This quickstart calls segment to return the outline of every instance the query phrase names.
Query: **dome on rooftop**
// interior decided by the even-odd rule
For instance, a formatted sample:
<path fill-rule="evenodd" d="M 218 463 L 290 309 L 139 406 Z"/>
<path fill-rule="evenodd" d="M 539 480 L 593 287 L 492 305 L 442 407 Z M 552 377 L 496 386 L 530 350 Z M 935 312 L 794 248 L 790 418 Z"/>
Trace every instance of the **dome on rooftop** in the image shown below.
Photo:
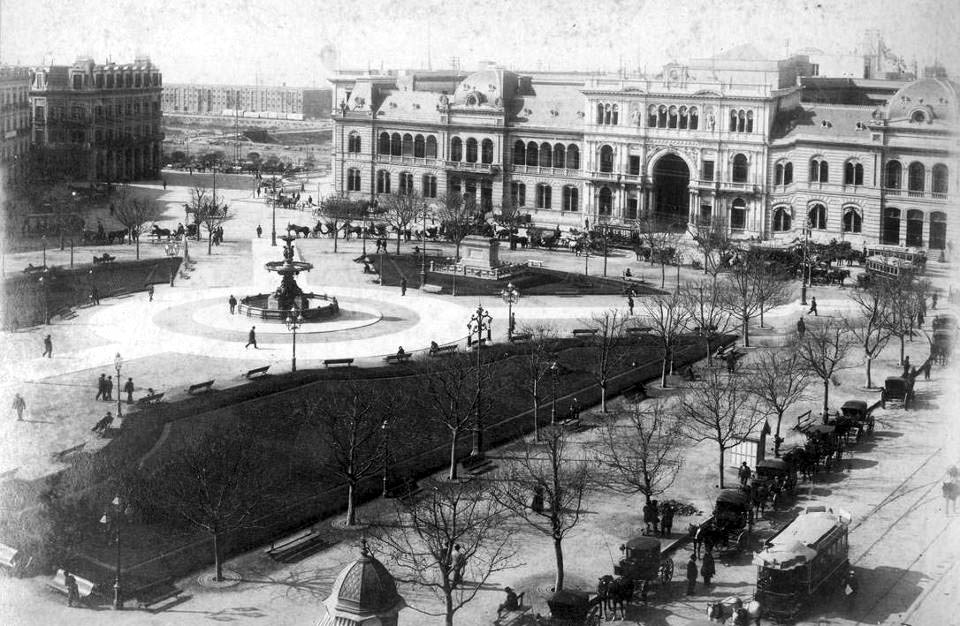
<path fill-rule="evenodd" d="M 457 87 L 453 99 L 453 104 L 461 106 L 485 106 L 501 108 L 504 102 L 513 96 L 517 81 L 517 76 L 511 72 L 498 69 L 490 69 L 473 73 L 461 81 Z"/>
<path fill-rule="evenodd" d="M 324 603 L 327 615 L 320 621 L 319 626 L 395 626 L 397 622 L 397 614 L 405 605 L 403 598 L 398 594 L 394 579 L 384 565 L 370 554 L 364 542 L 360 556 L 342 570 L 335 581 L 330 595 Z"/>
<path fill-rule="evenodd" d="M 907 121 L 915 124 L 954 123 L 958 118 L 958 105 L 960 105 L 960 90 L 957 85 L 951 81 L 942 79 L 921 79 L 910 83 L 901 88 L 889 101 L 887 107 L 887 119 L 891 122 Z"/>

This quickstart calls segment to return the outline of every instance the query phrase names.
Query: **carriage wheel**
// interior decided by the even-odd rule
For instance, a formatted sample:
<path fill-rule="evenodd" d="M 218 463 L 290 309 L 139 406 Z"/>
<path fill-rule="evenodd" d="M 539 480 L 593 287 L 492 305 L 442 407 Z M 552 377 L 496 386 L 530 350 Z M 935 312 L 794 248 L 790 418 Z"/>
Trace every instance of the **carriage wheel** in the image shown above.
<path fill-rule="evenodd" d="M 674 573 L 674 564 L 671 558 L 665 557 L 661 561 L 659 571 L 659 579 L 661 583 L 666 584 L 672 580 Z"/>
<path fill-rule="evenodd" d="M 736 544 L 736 548 L 738 552 L 742 552 L 747 549 L 747 545 L 749 541 L 749 530 L 743 530 L 737 537 Z"/>

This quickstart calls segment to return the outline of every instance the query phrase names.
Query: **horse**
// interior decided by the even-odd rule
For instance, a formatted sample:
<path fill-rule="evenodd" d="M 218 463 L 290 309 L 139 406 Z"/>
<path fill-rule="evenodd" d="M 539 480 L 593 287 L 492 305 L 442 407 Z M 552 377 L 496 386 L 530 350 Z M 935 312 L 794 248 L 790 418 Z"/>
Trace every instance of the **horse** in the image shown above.
<path fill-rule="evenodd" d="M 154 237 L 159 241 L 160 237 L 165 237 L 169 241 L 172 236 L 172 231 L 169 229 L 161 228 L 157 225 L 153 223 L 151 234 Z"/>
<path fill-rule="evenodd" d="M 302 226 L 288 223 L 287 229 L 288 233 L 292 231 L 296 234 L 297 239 L 301 234 L 305 237 L 309 237 L 312 229 L 308 226 Z"/>
<path fill-rule="evenodd" d="M 109 231 L 106 236 L 109 244 L 115 244 L 113 243 L 122 244 L 125 242 L 127 234 L 128 234 L 126 230 L 116 230 L 114 231 Z"/>
<path fill-rule="evenodd" d="M 634 582 L 618 575 L 610 584 L 608 588 L 608 594 L 610 610 L 612 612 L 608 617 L 616 620 L 618 609 L 622 619 L 626 620 L 626 611 L 627 605 L 632 599 L 634 591 Z"/>
<path fill-rule="evenodd" d="M 613 576 L 609 575 L 605 575 L 598 579 L 596 594 L 596 601 L 599 607 L 600 616 L 601 620 L 605 609 L 609 615 L 612 608 L 611 587 L 614 580 Z"/>

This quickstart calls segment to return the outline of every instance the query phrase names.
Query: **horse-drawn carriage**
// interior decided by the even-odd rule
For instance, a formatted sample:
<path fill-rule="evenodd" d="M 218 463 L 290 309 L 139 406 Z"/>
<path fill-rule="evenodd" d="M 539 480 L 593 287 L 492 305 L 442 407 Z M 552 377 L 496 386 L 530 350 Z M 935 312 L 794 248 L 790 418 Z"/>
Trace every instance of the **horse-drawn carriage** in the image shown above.
<path fill-rule="evenodd" d="M 691 525 L 690 532 L 693 537 L 695 553 L 699 553 L 700 547 L 718 549 L 724 548 L 739 553 L 747 549 L 749 544 L 753 521 L 752 499 L 750 493 L 745 490 L 725 489 L 718 495 L 712 515 L 700 525 Z"/>
<path fill-rule="evenodd" d="M 857 427 L 857 432 L 856 439 L 859 440 L 865 432 L 872 433 L 875 425 L 875 421 L 873 416 L 868 407 L 867 402 L 860 400 L 848 400 L 841 406 L 840 416 L 849 423 Z"/>
<path fill-rule="evenodd" d="M 881 406 L 885 409 L 888 402 L 897 402 L 902 403 L 904 409 L 909 409 L 914 397 L 913 381 L 911 378 L 897 377 L 886 377 L 884 388 L 881 393 Z"/>
<path fill-rule="evenodd" d="M 774 506 L 778 505 L 784 494 L 794 494 L 797 486 L 797 472 L 793 465 L 780 458 L 762 459 L 756 463 L 751 485 L 751 489 L 754 493 L 763 491 L 772 499 Z"/>
<path fill-rule="evenodd" d="M 666 584 L 672 580 L 674 573 L 674 563 L 668 554 L 662 552 L 659 539 L 643 535 L 639 535 L 629 540 L 625 545 L 621 546 L 624 556 L 614 568 L 614 574 L 630 581 L 636 591 L 639 583 L 657 583 Z"/>

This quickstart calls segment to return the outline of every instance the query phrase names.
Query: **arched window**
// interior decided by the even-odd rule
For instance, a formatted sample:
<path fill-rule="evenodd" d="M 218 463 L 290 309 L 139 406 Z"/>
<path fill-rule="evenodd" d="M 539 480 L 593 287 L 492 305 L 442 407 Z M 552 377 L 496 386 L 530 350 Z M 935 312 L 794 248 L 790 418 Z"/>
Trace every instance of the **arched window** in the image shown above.
<path fill-rule="evenodd" d="M 413 138 L 411 134 L 404 134 L 402 138 L 402 156 L 413 156 L 414 144 Z"/>
<path fill-rule="evenodd" d="M 611 122 L 611 106 L 608 104 L 604 104 L 604 110 L 603 123 L 608 126 Z"/>
<path fill-rule="evenodd" d="M 748 176 L 748 162 L 746 156 L 742 154 L 736 154 L 733 160 L 732 175 L 732 182 L 739 183 L 743 183 L 747 182 Z"/>
<path fill-rule="evenodd" d="M 810 162 L 809 181 L 814 182 L 825 183 L 829 182 L 829 167 L 827 162 L 820 157 L 814 157 Z"/>
<path fill-rule="evenodd" d="M 470 163 L 476 163 L 478 156 L 478 147 L 476 139 L 472 138 L 467 138 L 466 145 L 466 161 Z"/>
<path fill-rule="evenodd" d="M 549 143 L 543 142 L 540 147 L 540 152 L 539 165 L 542 167 L 552 167 L 552 148 Z"/>
<path fill-rule="evenodd" d="M 360 169 L 352 168 L 347 171 L 347 191 L 361 191 L 361 184 Z"/>
<path fill-rule="evenodd" d="M 579 170 L 580 168 L 580 164 L 579 147 L 574 144 L 570 144 L 567 149 L 566 169 Z"/>
<path fill-rule="evenodd" d="M 598 199 L 598 211 L 600 215 L 605 215 L 609 216 L 612 212 L 613 196 L 611 189 L 605 186 L 600 189 Z"/>
<path fill-rule="evenodd" d="M 686 106 L 681 106 L 678 111 L 679 115 L 679 121 L 678 128 L 683 129 L 688 129 L 688 114 Z"/>
<path fill-rule="evenodd" d="M 536 207 L 539 209 L 551 209 L 551 186 L 541 183 L 536 186 Z"/>
<path fill-rule="evenodd" d="M 351 132 L 348 138 L 348 152 L 353 153 L 357 153 L 361 152 L 361 138 L 359 134 L 355 132 Z"/>
<path fill-rule="evenodd" d="M 908 168 L 908 191 L 911 192 L 922 193 L 924 190 L 925 168 L 923 164 L 919 162 L 912 162 Z"/>
<path fill-rule="evenodd" d="M 562 191 L 562 210 L 574 212 L 579 210 L 579 190 L 576 186 L 566 185 Z"/>
<path fill-rule="evenodd" d="M 425 198 L 437 198 L 437 180 L 435 176 L 427 174 L 422 176 L 422 196 Z"/>
<path fill-rule="evenodd" d="M 613 171 L 614 156 L 612 147 L 608 145 L 601 146 L 600 155 L 600 172 L 604 172 L 608 173 Z"/>
<path fill-rule="evenodd" d="M 906 246 L 915 247 L 923 247 L 923 231 L 924 215 L 921 210 L 912 209 L 907 211 Z"/>
<path fill-rule="evenodd" d="M 947 221 L 946 213 L 937 211 L 938 212 L 931 212 L 930 217 L 929 249 L 943 250 L 946 246 L 946 233 Z"/>
<path fill-rule="evenodd" d="M 862 229 L 862 217 L 860 211 L 856 208 L 852 207 L 848 207 L 844 209 L 842 220 L 842 230 L 846 233 L 861 233 Z"/>
<path fill-rule="evenodd" d="M 462 161 L 463 145 L 462 140 L 458 137 L 454 137 L 451 141 L 450 160 L 458 162 Z"/>
<path fill-rule="evenodd" d="M 657 128 L 666 128 L 667 124 L 667 107 L 664 105 L 660 105 L 658 109 Z"/>
<path fill-rule="evenodd" d="M 525 183 L 515 181 L 511 183 L 511 197 L 513 206 L 518 207 L 525 206 Z"/>
<path fill-rule="evenodd" d="M 746 130 L 745 132 L 749 133 L 753 133 L 753 115 L 754 115 L 752 110 L 748 110 L 746 113 Z"/>
<path fill-rule="evenodd" d="M 596 124 L 601 126 L 604 122 L 604 105 L 601 103 L 597 103 L 597 111 Z"/>
<path fill-rule="evenodd" d="M 404 195 L 412 193 L 414 190 L 413 174 L 406 172 L 402 172 L 399 177 L 399 185 L 398 194 Z"/>
<path fill-rule="evenodd" d="M 647 126 L 653 128 L 657 126 L 657 105 L 650 105 L 648 108 Z"/>
<path fill-rule="evenodd" d="M 901 217 L 901 211 L 897 208 L 889 207 L 884 210 L 883 217 L 883 223 L 881 229 L 881 243 L 892 245 L 899 245 L 900 241 L 899 237 Z"/>
<path fill-rule="evenodd" d="M 730 215 L 730 223 L 731 229 L 738 230 L 744 230 L 746 223 L 746 202 L 741 198 L 736 198 L 732 203 Z"/>
<path fill-rule="evenodd" d="M 390 173 L 385 170 L 379 170 L 377 173 L 377 193 L 385 194 L 391 192 Z"/>
<path fill-rule="evenodd" d="M 792 162 L 787 162 L 784 167 L 784 185 L 791 185 L 793 182 L 793 169 Z"/>
<path fill-rule="evenodd" d="M 933 165 L 932 172 L 932 191 L 935 196 L 944 197 L 948 192 L 948 169 L 946 165 L 941 163 Z"/>
<path fill-rule="evenodd" d="M 539 159 L 539 149 L 536 143 L 531 141 L 527 144 L 526 163 L 527 166 L 537 166 Z"/>
<path fill-rule="evenodd" d="M 614 104 L 612 107 L 612 125 L 618 125 L 619 114 L 618 105 Z"/>
<path fill-rule="evenodd" d="M 556 168 L 561 169 L 565 167 L 565 149 L 563 144 L 556 144 L 553 149 L 553 167 Z"/>
<path fill-rule="evenodd" d="M 667 127 L 673 129 L 678 128 L 678 110 L 676 106 L 671 106 L 668 110 L 668 114 Z"/>
<path fill-rule="evenodd" d="M 698 130 L 698 111 L 696 107 L 691 107 L 689 114 L 690 118 L 689 123 L 689 129 L 694 130 Z"/>
<path fill-rule="evenodd" d="M 863 165 L 855 161 L 847 161 L 844 166 L 844 185 L 863 185 Z"/>
<path fill-rule="evenodd" d="M 462 186 L 461 179 L 455 176 L 453 176 L 448 178 L 447 188 L 450 195 L 456 197 L 462 197 Z"/>
<path fill-rule="evenodd" d="M 402 156 L 402 141 L 400 133 L 393 133 L 391 136 L 391 150 L 390 152 L 392 156 Z"/>
<path fill-rule="evenodd" d="M 782 185 L 783 181 L 784 167 L 782 163 L 777 163 L 775 166 L 775 185 Z"/>
<path fill-rule="evenodd" d="M 731 110 L 730 116 L 729 131 L 736 132 L 737 128 L 737 121 L 738 119 L 736 110 Z"/>
<path fill-rule="evenodd" d="M 813 229 L 826 230 L 827 220 L 826 207 L 820 203 L 816 203 L 811 206 L 808 211 L 808 219 L 809 227 Z"/>
<path fill-rule="evenodd" d="M 885 168 L 884 185 L 888 190 L 895 190 L 899 191 L 902 187 L 902 165 L 897 161 L 888 161 Z"/>
<path fill-rule="evenodd" d="M 493 163 L 493 144 L 492 140 L 488 139 L 483 139 L 481 143 L 481 162 L 487 164 Z"/>
<path fill-rule="evenodd" d="M 425 144 L 424 135 L 419 134 L 414 137 L 414 157 L 421 158 L 425 157 Z"/>
<path fill-rule="evenodd" d="M 389 133 L 383 132 L 379 134 L 378 149 L 378 153 L 382 155 L 390 155 L 390 138 Z"/>
<path fill-rule="evenodd" d="M 775 232 L 782 232 L 791 230 L 792 226 L 792 220 L 790 210 L 789 208 L 779 207 L 774 210 L 772 224 L 772 230 Z"/>
<path fill-rule="evenodd" d="M 430 158 L 437 159 L 437 139 L 433 136 L 428 136 L 426 140 L 426 158 Z"/>
<path fill-rule="evenodd" d="M 526 155 L 526 145 L 522 140 L 518 140 L 514 142 L 513 161 L 514 165 L 525 165 Z"/>

